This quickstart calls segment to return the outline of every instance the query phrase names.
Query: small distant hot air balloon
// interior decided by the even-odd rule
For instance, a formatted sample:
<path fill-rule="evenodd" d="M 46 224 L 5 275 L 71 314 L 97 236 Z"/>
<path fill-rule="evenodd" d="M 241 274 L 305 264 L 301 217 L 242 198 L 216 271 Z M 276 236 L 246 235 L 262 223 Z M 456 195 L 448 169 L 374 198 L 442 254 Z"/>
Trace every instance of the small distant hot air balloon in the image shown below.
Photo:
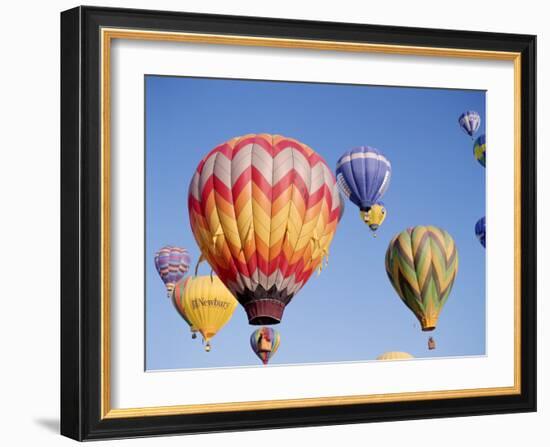
<path fill-rule="evenodd" d="M 385 264 L 387 273 L 392 285 L 406 306 L 412 311 L 419 321 L 423 331 L 430 331 L 436 328 L 439 315 L 450 294 L 458 269 L 458 252 L 453 239 L 446 231 L 433 226 L 416 226 L 403 231 L 395 236 L 390 243 L 387 250 Z"/>
<path fill-rule="evenodd" d="M 473 151 L 475 159 L 484 167 L 486 166 L 486 138 L 484 134 L 478 137 L 474 142 Z"/>
<path fill-rule="evenodd" d="M 389 187 L 391 176 L 391 165 L 387 158 L 374 148 L 366 146 L 362 146 L 348 151 L 341 156 L 337 163 L 336 172 L 337 184 L 344 195 L 353 203 L 359 207 L 361 218 L 372 230 L 376 231 L 385 218 L 386 211 L 380 200 Z"/>
<path fill-rule="evenodd" d="M 340 200 L 334 176 L 322 157 L 308 146 L 294 139 L 277 135 L 254 134 L 234 138 L 216 147 L 199 164 L 189 187 L 189 213 L 191 228 L 203 256 L 222 281 L 244 307 L 251 325 L 277 324 L 281 321 L 284 309 L 328 256 L 329 247 L 336 230 L 340 213 Z"/>
<path fill-rule="evenodd" d="M 174 290 L 172 294 L 172 301 L 176 309 L 185 322 L 189 325 L 193 340 L 195 339 L 197 330 L 186 315 L 184 305 L 185 303 L 183 299 L 184 295 L 185 286 L 188 278 L 186 279 L 184 278 L 177 282 L 175 286 Z"/>
<path fill-rule="evenodd" d="M 369 227 L 373 232 L 373 234 L 376 238 L 376 231 L 386 218 L 386 210 L 384 204 L 381 202 L 379 202 L 374 205 L 366 212 L 361 211 L 361 215 L 364 221 Z"/>
<path fill-rule="evenodd" d="M 412 359 L 415 357 L 410 354 L 406 352 L 392 351 L 388 352 L 386 352 L 380 355 L 375 359 L 378 360 L 385 360 L 383 361 L 392 360 L 397 360 Z"/>
<path fill-rule="evenodd" d="M 475 227 L 475 232 L 476 236 L 485 249 L 486 245 L 486 229 L 485 216 L 484 216 L 477 221 Z"/>
<path fill-rule="evenodd" d="M 207 352 L 211 350 L 210 341 L 225 324 L 230 320 L 237 305 L 237 301 L 231 293 L 223 284 L 217 276 L 197 276 L 187 278 L 184 283 L 183 288 L 183 293 L 179 295 L 178 309 L 182 309 L 186 320 L 201 333 L 206 344 L 205 348 Z"/>
<path fill-rule="evenodd" d="M 475 111 L 469 111 L 465 112 L 461 114 L 458 120 L 461 129 L 471 137 L 476 133 L 480 126 L 481 120 L 479 113 Z"/>
<path fill-rule="evenodd" d="M 170 298 L 174 289 L 176 283 L 184 277 L 188 270 L 191 263 L 191 258 L 189 252 L 183 248 L 172 246 L 165 246 L 155 254 L 155 266 L 160 276 L 166 287 L 168 297 Z"/>
<path fill-rule="evenodd" d="M 251 335 L 250 340 L 251 347 L 254 352 L 260 359 L 266 366 L 272 356 L 276 353 L 280 344 L 280 334 L 274 329 L 267 327 L 261 327 L 253 332 Z"/>

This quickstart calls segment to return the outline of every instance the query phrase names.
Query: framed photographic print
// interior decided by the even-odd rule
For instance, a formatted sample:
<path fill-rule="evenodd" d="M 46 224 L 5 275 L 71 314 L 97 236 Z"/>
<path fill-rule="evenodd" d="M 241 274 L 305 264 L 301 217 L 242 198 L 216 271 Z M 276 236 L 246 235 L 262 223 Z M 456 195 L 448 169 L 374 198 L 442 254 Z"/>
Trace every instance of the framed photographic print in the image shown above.
<path fill-rule="evenodd" d="M 536 410 L 536 319 L 535 36 L 88 7 L 80 7 L 61 13 L 62 349 L 61 433 L 77 440 L 333 424 L 530 411 Z"/>

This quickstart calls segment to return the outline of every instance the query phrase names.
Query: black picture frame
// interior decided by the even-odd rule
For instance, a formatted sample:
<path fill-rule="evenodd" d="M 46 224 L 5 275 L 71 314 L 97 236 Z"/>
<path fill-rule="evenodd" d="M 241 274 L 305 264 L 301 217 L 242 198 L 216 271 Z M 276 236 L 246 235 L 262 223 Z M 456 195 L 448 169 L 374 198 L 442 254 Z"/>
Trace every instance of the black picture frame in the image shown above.
<path fill-rule="evenodd" d="M 91 7 L 78 7 L 61 13 L 61 342 L 61 434 L 80 440 L 308 426 L 536 411 L 536 77 L 536 36 L 526 35 L 291 20 Z M 104 27 L 331 41 L 512 52 L 521 53 L 521 359 L 521 393 L 511 395 L 311 407 L 180 415 L 110 418 L 101 418 L 101 256 L 100 252 L 101 226 L 100 142 L 101 130 L 100 54 L 101 50 L 100 29 Z"/>

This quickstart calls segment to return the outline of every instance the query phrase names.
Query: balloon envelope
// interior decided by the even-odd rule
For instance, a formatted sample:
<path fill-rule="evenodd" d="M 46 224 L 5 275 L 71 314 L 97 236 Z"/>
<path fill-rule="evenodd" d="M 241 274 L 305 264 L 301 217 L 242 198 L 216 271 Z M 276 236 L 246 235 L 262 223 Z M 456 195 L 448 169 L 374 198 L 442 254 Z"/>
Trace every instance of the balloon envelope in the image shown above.
<path fill-rule="evenodd" d="M 375 359 L 378 360 L 398 360 L 411 359 L 415 357 L 410 354 L 405 352 L 393 351 L 389 351 L 391 352 L 386 352 L 380 355 Z"/>
<path fill-rule="evenodd" d="M 341 192 L 339 192 L 340 204 L 340 210 L 338 218 L 338 222 L 340 222 L 344 214 L 345 210 L 345 198 Z"/>
<path fill-rule="evenodd" d="M 201 161 L 192 179 L 189 192 L 189 211 L 192 230 L 203 255 L 223 282 L 245 308 L 250 324 L 256 325 L 280 323 L 285 307 L 307 281 L 313 272 L 321 266 L 335 232 L 340 214 L 340 200 L 334 176 L 321 156 L 308 146 L 296 140 L 278 135 L 258 134 L 234 138 L 218 146 Z"/>
<path fill-rule="evenodd" d="M 189 279 L 190 278 L 184 278 L 177 282 L 174 288 L 172 295 L 172 301 L 175 307 L 179 314 L 189 326 L 192 333 L 194 334 L 198 330 L 193 325 L 189 319 L 186 314 L 184 304 L 185 306 L 184 295 L 185 287 Z"/>
<path fill-rule="evenodd" d="M 476 133 L 480 126 L 481 120 L 480 115 L 475 111 L 470 110 L 465 112 L 461 114 L 458 120 L 460 126 L 463 131 L 472 137 Z"/>
<path fill-rule="evenodd" d="M 190 324 L 196 328 L 202 335 L 204 340 L 207 344 L 207 350 L 209 350 L 209 342 L 224 325 L 230 320 L 237 305 L 237 301 L 231 293 L 223 284 L 217 276 L 197 276 L 187 278 L 183 289 L 183 293 L 179 295 L 177 307 L 182 309 Z"/>
<path fill-rule="evenodd" d="M 277 351 L 280 344 L 280 334 L 275 329 L 267 327 L 262 327 L 252 332 L 250 339 L 250 344 L 253 351 L 260 359 L 265 366 L 271 358 Z"/>
<path fill-rule="evenodd" d="M 478 137 L 474 142 L 473 151 L 475 159 L 484 167 L 486 166 L 486 138 L 484 134 Z"/>
<path fill-rule="evenodd" d="M 385 264 L 387 273 L 391 283 L 403 302 L 417 317 L 424 331 L 435 329 L 440 312 L 448 298 L 458 271 L 458 253 L 454 240 L 445 230 L 432 226 L 416 226 L 403 231 L 395 236 L 390 243 L 387 250 Z"/>
<path fill-rule="evenodd" d="M 388 159 L 376 149 L 368 146 L 363 146 L 352 149 L 343 154 L 337 162 L 336 171 L 336 176 L 338 185 L 343 194 L 362 211 L 366 211 L 380 200 L 389 186 L 391 177 L 391 165 Z"/>
<path fill-rule="evenodd" d="M 484 247 L 486 247 L 486 231 L 485 216 L 484 216 L 477 221 L 475 227 L 475 232 L 476 236 L 480 242 L 483 246 Z"/>
<path fill-rule="evenodd" d="M 173 246 L 165 246 L 156 253 L 154 260 L 156 269 L 165 285 L 167 290 L 168 297 L 171 297 L 175 284 L 184 277 L 188 270 L 191 263 L 191 258 L 189 252 L 184 248 Z"/>

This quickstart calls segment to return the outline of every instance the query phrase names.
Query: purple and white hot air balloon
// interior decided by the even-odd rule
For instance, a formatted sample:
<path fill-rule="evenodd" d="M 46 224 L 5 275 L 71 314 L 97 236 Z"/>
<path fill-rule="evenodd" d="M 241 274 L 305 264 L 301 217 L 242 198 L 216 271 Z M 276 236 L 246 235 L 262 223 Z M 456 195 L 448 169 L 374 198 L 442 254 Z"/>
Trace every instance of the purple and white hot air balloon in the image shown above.
<path fill-rule="evenodd" d="M 386 209 L 381 200 L 389 186 L 392 172 L 391 163 L 379 150 L 366 146 L 361 146 L 344 153 L 337 162 L 336 171 L 337 184 L 341 192 L 354 204 L 359 207 L 361 218 L 370 228 L 374 233 L 386 218 Z"/>
<path fill-rule="evenodd" d="M 168 297 L 170 298 L 177 282 L 183 278 L 189 269 L 191 262 L 191 257 L 188 251 L 184 248 L 173 246 L 165 246 L 158 251 L 155 255 L 155 266 L 160 276 L 166 287 Z"/>
<path fill-rule="evenodd" d="M 481 119 L 479 113 L 475 111 L 470 111 L 465 112 L 461 114 L 458 120 L 461 129 L 471 137 L 476 133 L 479 128 L 481 123 Z"/>

